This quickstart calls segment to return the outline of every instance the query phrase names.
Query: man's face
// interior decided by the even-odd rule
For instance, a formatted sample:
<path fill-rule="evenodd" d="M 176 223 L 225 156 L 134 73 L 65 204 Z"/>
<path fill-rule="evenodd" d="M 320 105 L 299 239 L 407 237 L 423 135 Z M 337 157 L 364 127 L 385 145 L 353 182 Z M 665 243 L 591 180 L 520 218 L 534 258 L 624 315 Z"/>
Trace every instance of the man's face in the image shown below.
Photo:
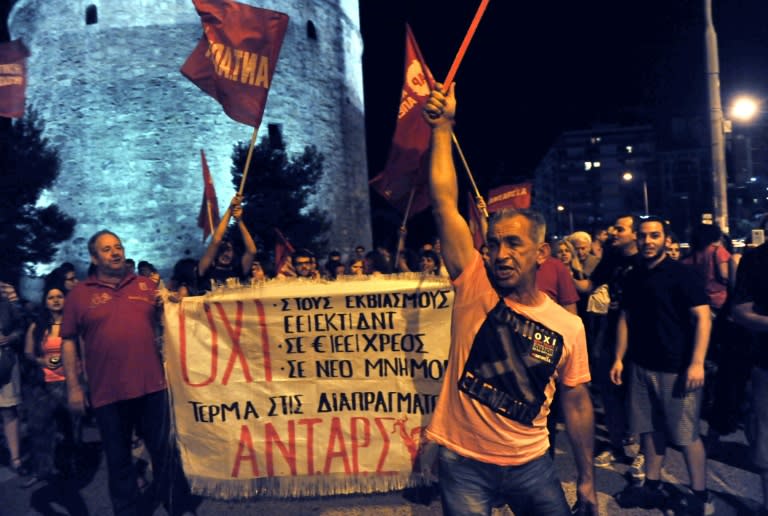
<path fill-rule="evenodd" d="M 490 269 L 498 285 L 502 287 L 515 289 L 525 283 L 534 281 L 538 255 L 542 244 L 535 243 L 530 237 L 531 222 L 519 214 L 496 222 L 488 232 L 489 261 Z"/>
<path fill-rule="evenodd" d="M 234 256 L 234 250 L 232 244 L 228 242 L 223 242 L 221 246 L 217 261 L 219 266 L 228 266 L 232 263 Z"/>
<path fill-rule="evenodd" d="M 419 271 L 427 273 L 431 273 L 435 271 L 435 262 L 433 258 L 428 256 L 422 256 L 419 261 Z"/>
<path fill-rule="evenodd" d="M 679 260 L 680 256 L 680 244 L 676 242 L 668 242 L 666 245 L 666 252 L 668 256 L 674 260 Z"/>
<path fill-rule="evenodd" d="M 579 259 L 582 262 L 587 259 L 591 249 L 591 244 L 584 240 L 574 241 L 573 242 L 574 248 Z"/>
<path fill-rule="evenodd" d="M 613 241 L 612 245 L 619 248 L 623 249 L 629 246 L 636 241 L 637 236 L 635 232 L 632 228 L 632 224 L 633 220 L 632 217 L 622 217 L 617 219 L 612 229 Z"/>
<path fill-rule="evenodd" d="M 293 264 L 298 277 L 310 277 L 312 273 L 313 269 L 313 262 L 310 257 L 302 256 L 297 256 L 294 260 Z"/>
<path fill-rule="evenodd" d="M 125 273 L 125 253 L 121 241 L 113 235 L 109 234 L 104 234 L 99 236 L 95 243 L 95 254 L 91 256 L 91 261 L 97 268 L 99 272 L 107 275 L 120 276 Z"/>
<path fill-rule="evenodd" d="M 649 262 L 654 262 L 664 255 L 666 251 L 665 241 L 666 239 L 663 224 L 657 221 L 647 221 L 640 224 L 637 241 L 639 251 L 643 259 Z"/>

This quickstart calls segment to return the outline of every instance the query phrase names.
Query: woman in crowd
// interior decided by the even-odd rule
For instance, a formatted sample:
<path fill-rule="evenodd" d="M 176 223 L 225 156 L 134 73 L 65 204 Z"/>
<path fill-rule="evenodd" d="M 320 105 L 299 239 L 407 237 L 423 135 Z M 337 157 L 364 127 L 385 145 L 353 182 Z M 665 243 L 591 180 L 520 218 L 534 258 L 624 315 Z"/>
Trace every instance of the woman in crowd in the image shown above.
<path fill-rule="evenodd" d="M 15 357 L 8 381 L 0 386 L 0 418 L 3 424 L 3 430 L 10 457 L 10 467 L 22 477 L 28 472 L 22 462 L 20 451 L 20 429 L 18 407 L 22 401 L 21 378 L 19 361 L 16 346 L 23 333 L 20 324 L 22 320 L 22 310 L 15 289 L 8 283 L 0 282 L 0 345 L 1 351 Z"/>
<path fill-rule="evenodd" d="M 42 305 L 39 315 L 27 330 L 24 351 L 26 358 L 32 361 L 38 366 L 39 370 L 36 380 L 29 388 L 29 402 L 31 409 L 28 414 L 30 435 L 32 444 L 33 474 L 24 483 L 24 487 L 28 487 L 40 480 L 44 480 L 54 477 L 57 473 L 54 462 L 57 441 L 56 436 L 57 428 L 64 437 L 63 444 L 67 445 L 73 460 L 75 451 L 80 442 L 80 421 L 68 408 L 66 383 L 61 355 L 62 339 L 60 335 L 60 328 L 65 300 L 65 290 L 63 285 L 54 284 L 45 286 L 42 301 Z"/>

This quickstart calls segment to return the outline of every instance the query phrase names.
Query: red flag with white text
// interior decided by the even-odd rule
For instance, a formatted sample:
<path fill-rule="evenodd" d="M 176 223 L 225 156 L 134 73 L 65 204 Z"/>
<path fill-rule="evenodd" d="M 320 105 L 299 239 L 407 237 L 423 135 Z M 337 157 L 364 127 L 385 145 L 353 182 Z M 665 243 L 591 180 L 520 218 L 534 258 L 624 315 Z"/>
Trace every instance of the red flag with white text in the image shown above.
<path fill-rule="evenodd" d="M 288 23 L 288 16 L 282 13 L 254 7 L 229 0 L 192 0 L 202 21 L 204 33 L 197 45 L 182 67 L 181 72 L 206 93 L 220 102 L 226 114 L 236 121 L 258 128 L 262 119 L 269 90 Z"/>
<path fill-rule="evenodd" d="M 487 208 L 489 213 L 496 212 L 506 208 L 522 209 L 526 209 L 530 208 L 531 200 L 531 190 L 532 186 L 530 182 L 521 183 L 501 186 L 490 190 L 488 197 Z"/>
<path fill-rule="evenodd" d="M 220 217 L 218 203 L 214 185 L 212 179 L 205 155 L 201 148 L 201 157 L 204 186 L 203 198 L 198 219 L 198 225 L 203 231 L 203 241 L 214 232 L 220 221 Z"/>
<path fill-rule="evenodd" d="M 370 181 L 370 185 L 390 203 L 404 214 L 413 190 L 413 198 L 408 215 L 410 217 L 430 206 L 428 175 L 428 151 L 432 129 L 423 118 L 423 108 L 429 97 L 434 80 L 424 61 L 410 27 L 406 24 L 405 74 L 397 123 L 387 163 L 383 171 Z"/>
<path fill-rule="evenodd" d="M 0 117 L 19 118 L 23 116 L 25 108 L 25 97 L 27 81 L 26 72 L 26 60 L 29 55 L 29 51 L 20 39 L 0 44 Z"/>

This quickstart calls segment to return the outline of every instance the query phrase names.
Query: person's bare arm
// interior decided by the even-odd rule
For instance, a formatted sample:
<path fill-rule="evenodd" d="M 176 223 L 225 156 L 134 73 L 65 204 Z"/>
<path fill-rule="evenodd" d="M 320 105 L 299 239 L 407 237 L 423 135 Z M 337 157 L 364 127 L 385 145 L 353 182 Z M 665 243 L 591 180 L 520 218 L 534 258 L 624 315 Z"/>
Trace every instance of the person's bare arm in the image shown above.
<path fill-rule="evenodd" d="M 86 411 L 87 403 L 79 378 L 77 363 L 78 358 L 76 341 L 69 339 L 63 339 L 62 344 L 62 355 L 66 380 L 69 407 L 73 412 L 82 414 Z"/>
<path fill-rule="evenodd" d="M 560 400 L 567 431 L 573 452 L 578 474 L 577 485 L 577 494 L 579 502 L 588 506 L 592 509 L 591 514 L 597 514 L 597 500 L 594 482 L 593 452 L 594 446 L 594 416 L 592 403 L 586 384 L 581 384 L 574 387 L 565 386 L 561 384 L 557 387 L 560 391 Z"/>
<path fill-rule="evenodd" d="M 218 225 L 205 252 L 198 262 L 198 274 L 202 277 L 213 263 L 220 245 L 226 232 L 234 208 L 240 205 L 240 197 L 236 195 L 232 200 L 229 206 L 220 220 Z"/>
<path fill-rule="evenodd" d="M 734 306 L 733 313 L 734 321 L 738 324 L 749 330 L 759 332 L 768 332 L 768 315 L 760 315 L 755 310 L 753 302 L 746 302 Z"/>
<path fill-rule="evenodd" d="M 453 84 L 447 94 L 442 93 L 440 85 L 436 85 L 425 107 L 425 118 L 432 127 L 432 134 L 430 154 L 430 190 L 433 212 L 442 248 L 441 253 L 446 268 L 451 278 L 456 278 L 472 261 L 474 254 L 473 241 L 469 226 L 458 210 L 458 185 L 452 151 L 452 131 L 456 105 Z"/>
<path fill-rule="evenodd" d="M 618 386 L 622 384 L 623 361 L 628 345 L 628 331 L 625 311 L 623 309 L 619 315 L 617 326 L 615 353 L 614 361 L 609 373 L 611 381 Z"/>
<path fill-rule="evenodd" d="M 693 306 L 690 310 L 695 326 L 694 343 L 691 362 L 687 370 L 686 383 L 686 389 L 691 390 L 698 389 L 704 385 L 705 375 L 705 371 L 704 364 L 710 337 L 711 325 L 711 318 L 710 309 L 708 305 Z"/>

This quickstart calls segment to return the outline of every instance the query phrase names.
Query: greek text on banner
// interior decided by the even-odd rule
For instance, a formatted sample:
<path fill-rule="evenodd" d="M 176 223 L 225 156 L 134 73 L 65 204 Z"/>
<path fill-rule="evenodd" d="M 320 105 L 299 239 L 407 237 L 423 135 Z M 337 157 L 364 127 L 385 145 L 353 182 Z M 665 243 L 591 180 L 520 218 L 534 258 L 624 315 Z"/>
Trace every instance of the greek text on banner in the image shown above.
<path fill-rule="evenodd" d="M 173 402 L 176 431 L 184 469 L 195 493 L 222 498 L 248 497 L 260 494 L 289 497 L 388 491 L 432 482 L 433 449 L 421 437 L 433 411 L 446 368 L 453 291 L 446 279 L 417 276 L 338 281 L 273 281 L 251 287 L 220 290 L 207 296 L 185 298 L 180 304 L 166 303 L 164 318 L 166 366 Z"/>

